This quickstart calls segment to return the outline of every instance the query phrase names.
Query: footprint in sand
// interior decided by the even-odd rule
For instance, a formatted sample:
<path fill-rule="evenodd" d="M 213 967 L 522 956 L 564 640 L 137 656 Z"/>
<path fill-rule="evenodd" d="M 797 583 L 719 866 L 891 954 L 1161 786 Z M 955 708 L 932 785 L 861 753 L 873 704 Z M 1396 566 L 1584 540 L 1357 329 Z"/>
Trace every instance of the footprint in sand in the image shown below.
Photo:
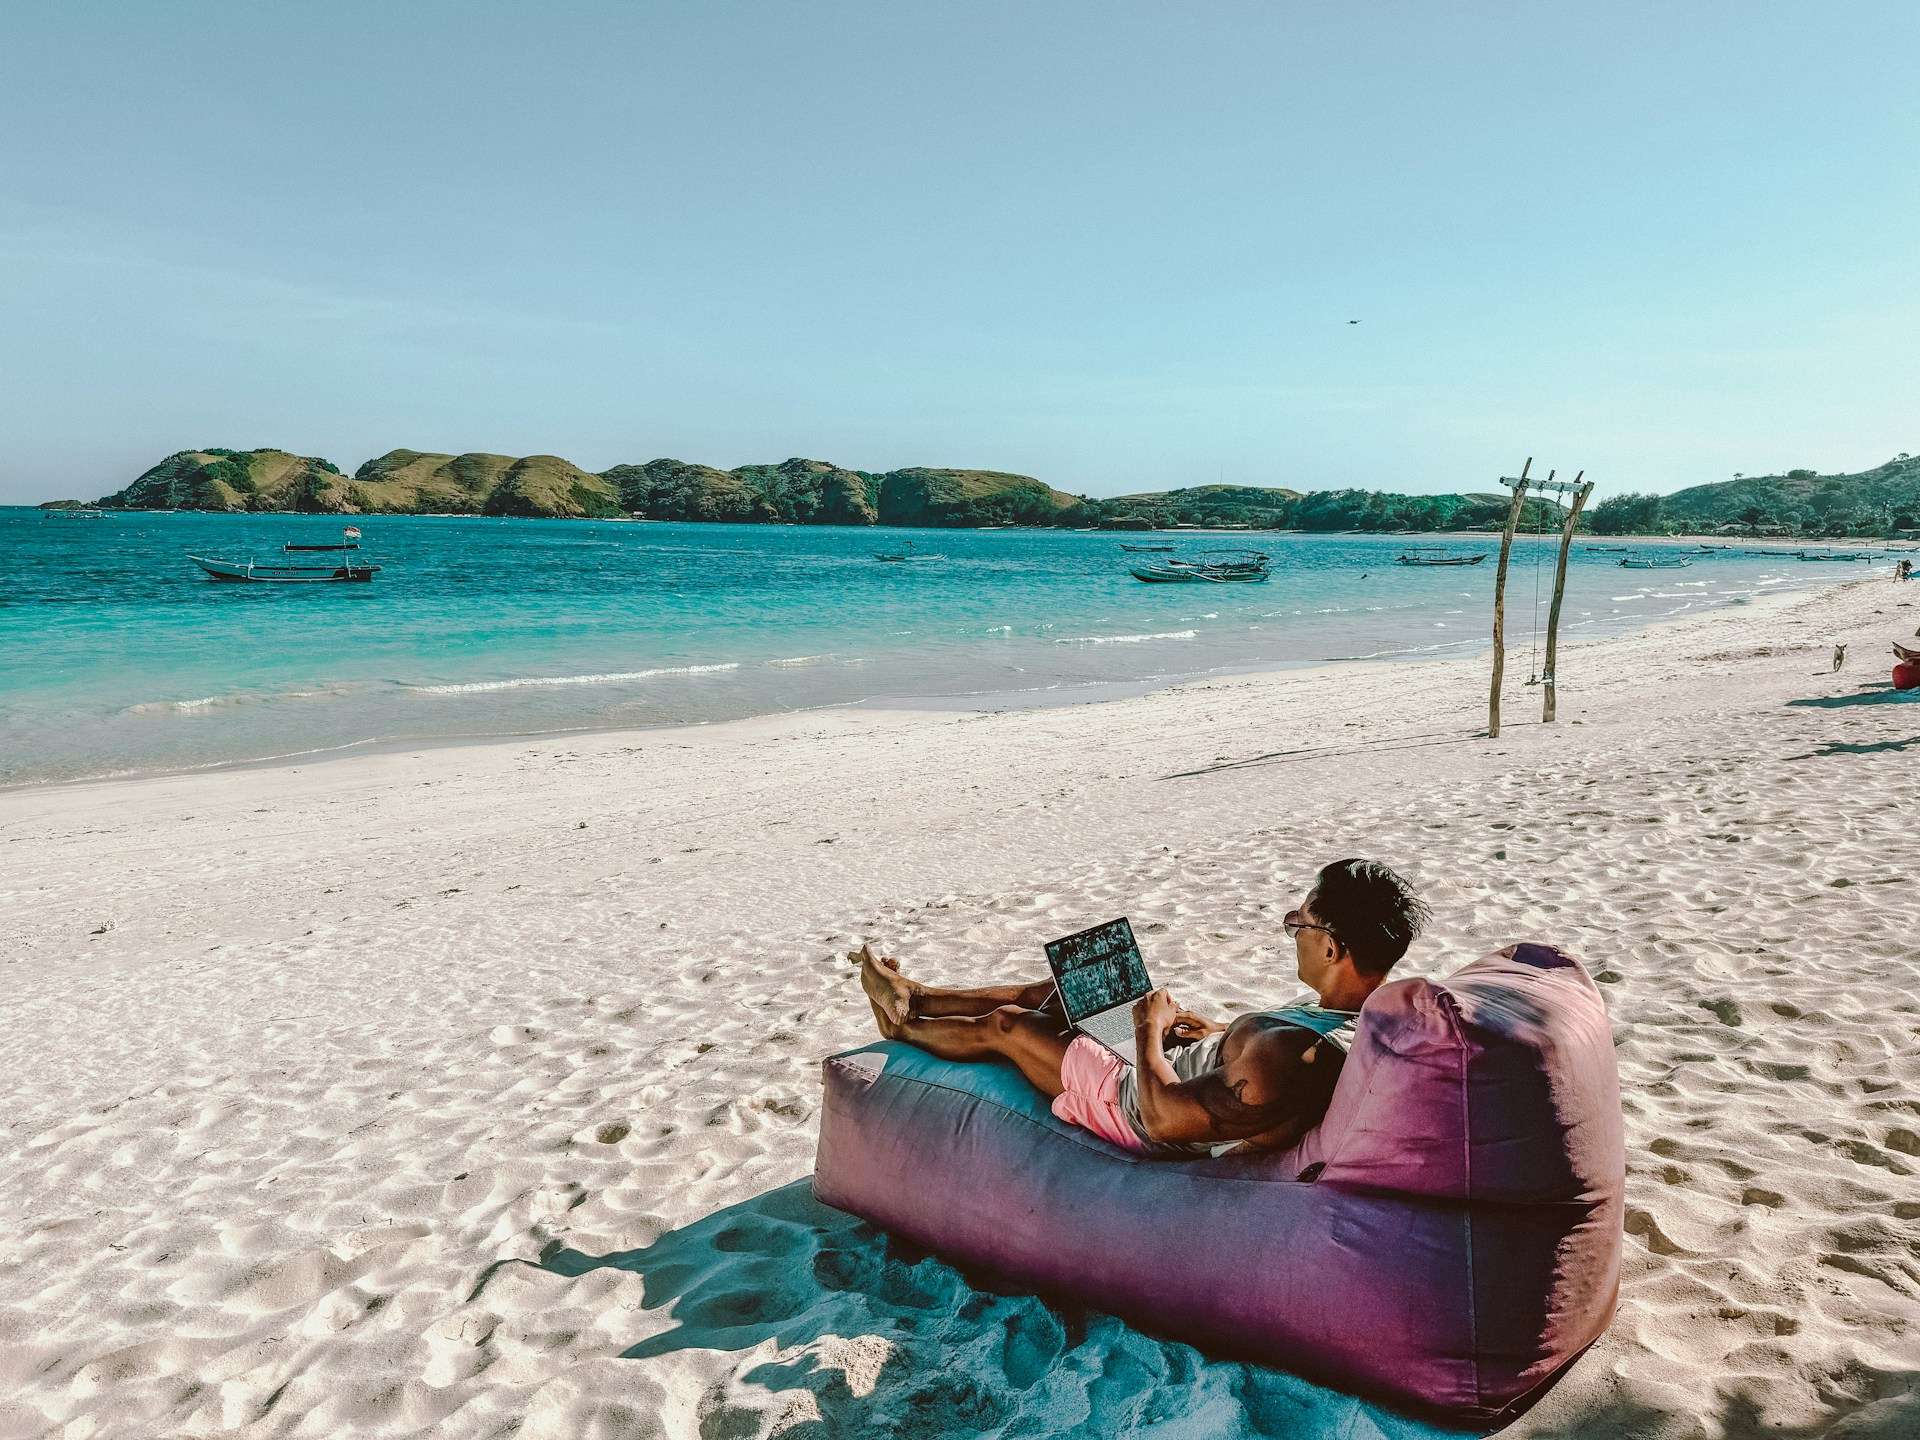
<path fill-rule="evenodd" d="M 1026 1302 L 1008 1322 L 1003 1350 L 1002 1363 L 1006 1379 L 1015 1390 L 1028 1390 L 1046 1375 L 1064 1348 L 1065 1333 L 1058 1320 L 1034 1302 Z"/>
<path fill-rule="evenodd" d="M 1687 1248 L 1677 1243 L 1664 1233 L 1650 1212 L 1636 1207 L 1629 1207 L 1626 1213 L 1624 1227 L 1626 1233 L 1640 1238 L 1651 1253 L 1664 1256 L 1684 1255 L 1690 1253 Z"/>

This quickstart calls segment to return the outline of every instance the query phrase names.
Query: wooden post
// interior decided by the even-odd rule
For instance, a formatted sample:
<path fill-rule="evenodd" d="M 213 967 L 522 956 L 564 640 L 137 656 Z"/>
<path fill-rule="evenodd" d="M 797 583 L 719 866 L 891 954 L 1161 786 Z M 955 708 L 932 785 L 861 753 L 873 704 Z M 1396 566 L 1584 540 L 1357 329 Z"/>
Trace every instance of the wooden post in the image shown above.
<path fill-rule="evenodd" d="M 1493 666 L 1489 708 L 1488 738 L 1498 738 L 1500 731 L 1500 707 L 1504 668 L 1504 596 L 1510 553 L 1515 530 L 1524 501 L 1531 461 L 1529 456 L 1515 485 L 1513 498 L 1503 532 L 1496 579 L 1493 628 Z"/>
<path fill-rule="evenodd" d="M 1578 518 L 1593 489 L 1592 483 L 1581 485 L 1584 473 L 1583 469 L 1575 478 L 1576 491 L 1568 514 L 1563 526 L 1549 617 L 1544 674 L 1543 724 L 1554 722 L 1556 712 L 1556 669 L 1557 629 L 1561 613 L 1565 578 L 1570 548 Z"/>

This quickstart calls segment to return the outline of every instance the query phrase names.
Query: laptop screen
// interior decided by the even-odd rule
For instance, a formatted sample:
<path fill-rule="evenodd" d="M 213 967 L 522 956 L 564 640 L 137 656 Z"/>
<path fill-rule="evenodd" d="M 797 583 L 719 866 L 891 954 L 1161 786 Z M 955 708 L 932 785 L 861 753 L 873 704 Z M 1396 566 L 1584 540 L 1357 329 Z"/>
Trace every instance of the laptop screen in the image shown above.
<path fill-rule="evenodd" d="M 1076 1023 L 1094 1014 L 1136 1001 L 1153 988 L 1127 918 L 1123 917 L 1046 944 L 1046 952 L 1069 1019 Z"/>

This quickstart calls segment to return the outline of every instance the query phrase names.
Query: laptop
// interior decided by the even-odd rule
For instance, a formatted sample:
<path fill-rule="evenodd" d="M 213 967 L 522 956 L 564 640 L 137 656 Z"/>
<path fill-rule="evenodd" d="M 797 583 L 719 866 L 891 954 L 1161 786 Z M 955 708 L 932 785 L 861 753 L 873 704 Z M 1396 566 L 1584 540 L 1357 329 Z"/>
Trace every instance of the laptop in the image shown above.
<path fill-rule="evenodd" d="M 1115 1053 L 1127 1064 L 1137 1063 L 1132 1005 L 1154 988 L 1127 918 L 1122 917 L 1045 944 L 1046 954 L 1069 1024 Z"/>

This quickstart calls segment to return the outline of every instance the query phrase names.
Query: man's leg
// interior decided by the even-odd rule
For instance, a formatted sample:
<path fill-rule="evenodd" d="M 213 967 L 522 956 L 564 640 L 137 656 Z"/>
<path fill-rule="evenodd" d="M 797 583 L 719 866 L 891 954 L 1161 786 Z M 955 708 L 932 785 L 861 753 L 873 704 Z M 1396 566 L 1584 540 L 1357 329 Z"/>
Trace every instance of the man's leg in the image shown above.
<path fill-rule="evenodd" d="M 1002 1007 L 1059 1012 L 1058 991 L 1051 980 L 968 988 L 934 987 L 902 976 L 896 959 L 881 956 L 870 944 L 848 954 L 862 969 L 862 983 L 874 1005 L 877 1019 L 884 1010 L 895 1023 L 913 1017 L 985 1016 Z"/>
<path fill-rule="evenodd" d="M 987 1015 L 1005 1006 L 1034 1011 L 1059 1011 L 1057 989 L 1051 980 L 1030 983 L 969 988 L 934 987 L 915 983 L 912 1014 L 928 1018 Z"/>
<path fill-rule="evenodd" d="M 982 1015 L 929 1017 L 919 1016 L 888 1028 L 888 1038 L 904 1040 L 947 1060 L 972 1061 L 1001 1057 L 1014 1063 L 1030 1083 L 1052 1099 L 1062 1092 L 1061 1064 L 1074 1035 L 1063 1019 L 1050 1013 L 1008 1005 Z"/>
<path fill-rule="evenodd" d="M 855 955 L 860 961 L 862 982 L 870 1000 L 878 1028 L 885 1038 L 904 1040 L 941 1057 L 961 1061 L 1002 1058 L 1012 1061 L 1032 1083 L 1051 1098 L 1062 1092 L 1061 1063 L 1073 1035 L 1062 1014 L 1003 1003 L 977 1013 L 933 1015 L 917 1013 L 920 988 L 899 974 L 896 966 L 865 945 Z M 942 1004 L 980 1005 L 984 996 L 999 994 L 1036 994 L 1038 985 L 943 992 Z"/>

